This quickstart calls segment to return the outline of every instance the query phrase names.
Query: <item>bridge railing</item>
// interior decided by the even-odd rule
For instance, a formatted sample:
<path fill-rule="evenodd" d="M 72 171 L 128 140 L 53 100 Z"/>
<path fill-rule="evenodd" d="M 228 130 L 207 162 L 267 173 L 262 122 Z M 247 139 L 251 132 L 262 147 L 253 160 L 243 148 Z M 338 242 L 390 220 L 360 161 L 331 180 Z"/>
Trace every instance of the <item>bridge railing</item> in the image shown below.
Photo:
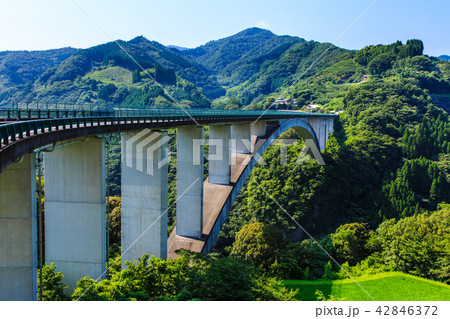
<path fill-rule="evenodd" d="M 264 120 L 276 120 L 300 117 L 321 116 L 334 116 L 329 114 L 308 113 L 292 111 L 231 110 L 205 109 L 155 108 L 98 108 L 94 110 L 82 109 L 62 109 L 58 108 L 40 109 L 36 108 L 0 109 L 0 118 L 5 118 L 5 123 L 0 124 L 0 148 L 25 137 L 60 130 L 79 128 L 94 126 L 148 123 L 194 122 L 199 121 L 207 122 L 240 121 L 245 120 L 254 121 L 259 119 Z"/>
<path fill-rule="evenodd" d="M 158 123 L 171 122 L 192 121 L 192 118 L 183 113 L 175 114 L 166 110 L 158 113 L 151 113 L 151 116 L 144 116 L 140 112 L 138 117 L 136 111 L 129 111 L 125 114 L 119 116 L 85 117 L 35 119 L 23 121 L 10 122 L 0 125 L 0 149 L 14 142 L 18 139 L 23 139 L 23 138 L 54 131 L 72 129 L 100 126 L 130 124 L 136 124 L 149 123 L 159 125 Z M 203 114 L 194 116 L 196 120 L 209 120 L 213 121 L 219 119 L 223 119 L 223 116 L 214 115 L 213 113 L 209 114 Z M 230 116 L 230 119 L 245 118 L 249 116 L 255 119 L 255 115 L 251 115 L 246 112 L 246 117 L 242 116 Z"/>
<path fill-rule="evenodd" d="M 41 106 L 37 104 L 31 105 L 21 105 L 0 108 L 0 119 L 16 120 L 33 119 L 58 118 L 113 117 L 174 117 L 185 116 L 189 117 L 204 116 L 240 116 L 247 117 L 265 115 L 263 116 L 278 115 L 276 116 L 285 115 L 288 117 L 301 115 L 307 117 L 313 114 L 308 113 L 293 111 L 235 110 L 219 109 L 207 109 L 168 107 L 163 107 L 153 106 L 149 107 L 135 106 L 121 107 L 90 105 L 76 105 L 70 106 L 57 104 L 53 105 L 46 104 Z M 316 113 L 312 113 L 316 116 L 320 116 L 322 114 Z"/>

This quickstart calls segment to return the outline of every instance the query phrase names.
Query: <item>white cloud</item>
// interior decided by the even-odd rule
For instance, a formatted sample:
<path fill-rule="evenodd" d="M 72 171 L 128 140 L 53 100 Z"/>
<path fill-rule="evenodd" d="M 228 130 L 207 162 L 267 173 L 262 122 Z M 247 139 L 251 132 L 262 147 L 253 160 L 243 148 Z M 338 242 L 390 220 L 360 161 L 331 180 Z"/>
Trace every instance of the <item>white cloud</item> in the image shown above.
<path fill-rule="evenodd" d="M 264 20 L 261 20 L 257 22 L 255 26 L 259 28 L 266 29 L 268 29 L 270 26 L 268 22 Z"/>

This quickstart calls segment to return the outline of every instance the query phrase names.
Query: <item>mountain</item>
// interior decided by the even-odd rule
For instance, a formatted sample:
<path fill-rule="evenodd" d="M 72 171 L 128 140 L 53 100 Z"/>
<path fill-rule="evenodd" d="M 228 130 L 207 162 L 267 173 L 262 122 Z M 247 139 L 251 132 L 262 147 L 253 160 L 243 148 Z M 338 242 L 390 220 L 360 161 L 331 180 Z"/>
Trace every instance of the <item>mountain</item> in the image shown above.
<path fill-rule="evenodd" d="M 61 49 L 57 49 L 42 51 L 8 51 L 0 52 L 0 90 L 2 90 L 31 82 L 37 79 L 38 76 L 50 68 L 57 66 L 79 50 L 72 48 L 63 48 Z"/>
<path fill-rule="evenodd" d="M 198 107 L 208 107 L 211 99 L 226 93 L 215 80 L 207 76 L 203 68 L 193 61 L 189 61 L 170 49 L 154 41 L 150 41 L 141 36 L 128 41 L 118 41 L 120 48 L 114 41 L 86 49 L 70 52 L 63 59 L 57 60 L 52 52 L 33 52 L 32 57 L 39 61 L 47 61 L 42 66 L 33 70 L 33 80 L 25 85 L 20 85 L 26 81 L 16 80 L 17 85 L 8 90 L 0 90 L 0 104 L 9 104 L 18 100 L 43 100 L 58 101 L 64 103 L 88 103 L 103 102 L 137 104 L 146 105 L 150 104 L 171 105 L 174 99 L 187 106 Z M 153 82 L 152 78 L 166 87 L 166 92 Z M 9 58 L 19 59 L 20 53 L 10 53 Z"/>
<path fill-rule="evenodd" d="M 267 95 L 271 94 L 283 87 L 288 87 L 294 84 L 301 78 L 313 75 L 322 70 L 352 55 L 350 51 L 314 41 L 296 43 L 286 50 L 276 59 L 269 59 L 263 60 L 262 66 L 252 76 L 241 83 L 241 84 L 229 89 L 229 94 L 238 97 L 244 105 L 253 104 L 253 105 L 263 101 Z M 358 71 L 358 66 L 350 71 L 351 75 Z M 328 52 L 324 59 L 320 58 L 324 51 Z"/>
<path fill-rule="evenodd" d="M 177 48 L 164 46 L 154 41 L 150 41 L 141 36 L 128 41 L 119 41 L 120 45 L 136 60 L 134 62 L 116 43 L 112 42 L 81 50 L 70 52 L 55 63 L 50 61 L 51 52 L 31 52 L 43 60 L 49 60 L 45 68 L 35 68 L 32 78 L 20 81 L 11 82 L 9 86 L 4 85 L 3 89 L 12 88 L 8 90 L 0 90 L 0 104 L 4 105 L 19 100 L 32 100 L 39 99 L 73 103 L 89 103 L 102 102 L 142 104 L 174 105 L 173 98 L 186 106 L 197 107 L 208 107 L 211 100 L 224 96 L 228 89 L 238 86 L 251 79 L 274 63 L 296 44 L 305 43 L 302 38 L 287 36 L 278 36 L 267 30 L 251 28 L 226 38 L 208 43 L 195 49 L 181 50 Z M 162 92 L 161 87 L 152 85 L 149 74 L 166 87 L 166 92 Z M 269 85 L 269 89 L 255 90 L 264 94 L 269 93 L 277 85 Z M 144 73 L 140 68 L 146 69 Z"/>
<path fill-rule="evenodd" d="M 213 75 L 217 76 L 218 82 L 225 87 L 230 87 L 241 84 L 259 71 L 269 63 L 274 61 L 295 44 L 304 42 L 306 41 L 298 37 L 284 36 L 278 36 L 267 30 L 256 28 L 250 28 L 226 38 L 210 42 L 197 48 L 183 51 L 183 53 L 202 65 Z"/>
<path fill-rule="evenodd" d="M 408 65 L 408 73 L 412 70 L 423 88 L 434 94 L 447 94 L 450 89 L 446 72 L 448 64 L 438 64 L 422 55 L 423 43 L 419 40 L 409 40 L 405 45 L 399 41 L 390 45 L 369 46 L 359 51 L 351 51 L 328 44 L 305 40 L 299 37 L 274 35 L 271 31 L 258 28 L 250 28 L 228 37 L 210 42 L 193 49 L 163 45 L 140 36 L 128 41 L 111 42 L 80 50 L 71 48 L 42 51 L 14 51 L 0 52 L 0 105 L 10 105 L 15 101 L 38 100 L 63 103 L 115 104 L 199 107 L 232 107 L 267 108 L 280 96 L 296 99 L 295 105 L 288 105 L 295 109 L 314 103 L 327 104 L 351 85 L 360 83 L 370 75 L 377 77 L 382 73 L 400 69 L 397 64 Z"/>
<path fill-rule="evenodd" d="M 447 61 L 450 61 L 450 56 L 448 55 L 442 55 L 438 57 L 439 59 Z"/>
<path fill-rule="evenodd" d="M 179 46 L 173 45 L 168 45 L 167 47 L 171 49 L 175 49 L 179 51 L 182 51 L 189 50 L 189 48 Z"/>

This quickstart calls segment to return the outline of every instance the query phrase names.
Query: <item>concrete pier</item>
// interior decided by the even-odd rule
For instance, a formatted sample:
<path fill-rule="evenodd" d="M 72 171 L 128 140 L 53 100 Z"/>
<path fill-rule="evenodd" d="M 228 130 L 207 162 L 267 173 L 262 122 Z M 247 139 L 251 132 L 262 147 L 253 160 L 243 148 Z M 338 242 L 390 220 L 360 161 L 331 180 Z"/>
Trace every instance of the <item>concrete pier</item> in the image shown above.
<path fill-rule="evenodd" d="M 231 160 L 230 143 L 231 125 L 211 125 L 209 135 L 209 153 L 208 157 L 209 165 L 209 183 L 216 184 L 226 185 L 230 184 L 231 176 Z"/>
<path fill-rule="evenodd" d="M 328 118 L 330 119 L 327 119 L 327 127 L 326 136 L 325 145 L 328 140 L 330 135 L 334 130 L 334 120 L 332 118 Z"/>
<path fill-rule="evenodd" d="M 266 122 L 264 121 L 257 121 L 257 122 L 252 124 L 251 127 L 251 135 L 258 136 L 256 137 L 261 137 L 266 135 Z"/>
<path fill-rule="evenodd" d="M 25 301 L 36 300 L 37 294 L 37 270 L 36 199 L 36 187 L 35 154 L 31 153 L 24 156 L 21 161 L 9 165 L 0 175 L 0 300 L 18 300 Z"/>
<path fill-rule="evenodd" d="M 203 147 L 203 127 L 181 127 L 177 129 L 177 191 L 176 214 L 177 218 L 176 222 L 177 226 L 176 231 L 177 235 L 188 237 L 200 238 L 203 230 L 203 166 L 204 162 Z"/>
<path fill-rule="evenodd" d="M 168 139 L 167 132 L 151 131 L 146 129 L 136 134 L 122 134 L 122 213 L 121 217 L 122 231 L 121 237 L 122 255 L 122 269 L 126 268 L 125 261 L 137 262 L 137 258 L 145 254 L 165 259 L 167 255 L 167 231 L 168 179 Z"/>
<path fill-rule="evenodd" d="M 233 124 L 231 127 L 232 153 L 243 154 L 250 154 L 252 145 L 251 144 L 251 124 L 246 123 L 244 124 Z"/>
<path fill-rule="evenodd" d="M 310 124 L 314 131 L 316 135 L 319 145 L 321 151 L 326 149 L 326 142 L 328 141 L 329 135 L 333 130 L 333 119 L 323 118 L 325 119 L 316 119 L 310 118 L 312 119 L 308 119 L 308 123 Z"/>
<path fill-rule="evenodd" d="M 106 264 L 106 197 L 105 140 L 91 137 L 87 142 L 78 142 L 60 147 L 49 153 L 45 153 L 45 260 L 47 264 L 54 263 L 57 267 L 57 271 L 62 271 L 64 275 L 64 281 L 68 286 L 69 292 L 74 289 L 78 280 L 85 276 L 95 279 L 101 277 L 105 270 Z"/>

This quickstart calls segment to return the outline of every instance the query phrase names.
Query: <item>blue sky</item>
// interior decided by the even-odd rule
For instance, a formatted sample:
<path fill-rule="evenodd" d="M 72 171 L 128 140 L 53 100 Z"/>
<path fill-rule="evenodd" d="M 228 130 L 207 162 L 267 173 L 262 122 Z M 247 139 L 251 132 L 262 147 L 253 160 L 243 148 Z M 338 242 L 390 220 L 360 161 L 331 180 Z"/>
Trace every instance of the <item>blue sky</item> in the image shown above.
<path fill-rule="evenodd" d="M 171 44 L 189 47 L 196 47 L 209 41 L 229 36 L 249 27 L 260 26 L 280 35 L 288 34 L 322 42 L 334 42 L 374 0 L 230 0 L 225 1 L 199 0 L 120 1 L 116 0 L 19 0 L 9 1 L 3 0 L 0 4 L 0 51 L 9 50 L 31 50 L 56 48 L 68 46 L 85 48 L 112 40 L 104 31 L 113 38 L 128 40 L 136 36 L 141 35 L 166 45 Z M 411 38 L 418 38 L 424 41 L 426 54 L 433 55 L 450 54 L 450 0 L 380 0 L 335 44 L 341 47 L 352 49 L 359 49 L 370 44 L 391 43 L 397 40 L 405 41 Z M 98 25 L 89 18 L 88 14 L 92 16 Z"/>

